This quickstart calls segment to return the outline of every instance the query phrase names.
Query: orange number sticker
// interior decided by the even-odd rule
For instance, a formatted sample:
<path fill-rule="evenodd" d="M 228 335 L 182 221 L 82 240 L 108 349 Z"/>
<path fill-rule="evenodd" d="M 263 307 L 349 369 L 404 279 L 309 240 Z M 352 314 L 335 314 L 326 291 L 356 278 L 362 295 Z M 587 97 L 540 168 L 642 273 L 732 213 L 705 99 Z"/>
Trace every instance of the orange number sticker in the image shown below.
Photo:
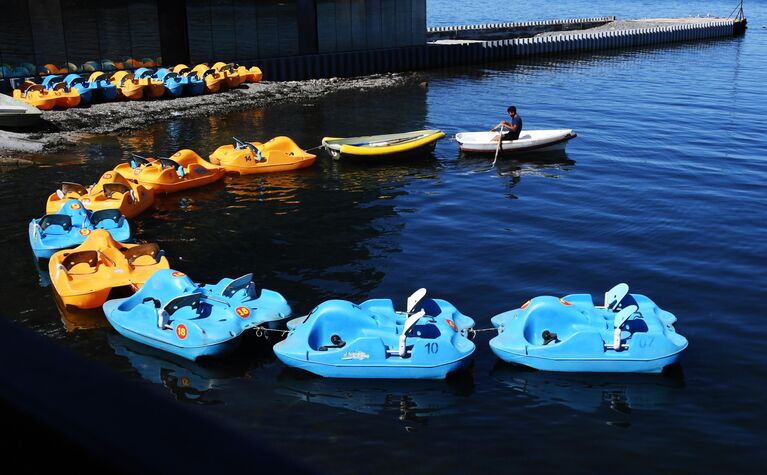
<path fill-rule="evenodd" d="M 572 305 L 571 303 L 567 301 L 562 298 L 559 299 L 560 303 L 561 303 L 566 306 L 570 306 Z"/>
<path fill-rule="evenodd" d="M 171 275 L 174 277 L 182 277 L 186 275 L 185 273 L 178 271 L 174 271 Z"/>
<path fill-rule="evenodd" d="M 72 203 L 71 202 L 70 207 L 72 210 L 76 210 L 81 209 L 81 207 L 80 203 Z"/>
<path fill-rule="evenodd" d="M 531 301 L 529 300 L 523 304 L 520 308 L 520 309 L 524 309 L 528 307 L 530 305 Z"/>
<path fill-rule="evenodd" d="M 91 202 L 92 201 L 88 198 L 84 198 L 82 201 L 83 204 L 86 205 L 90 204 Z"/>
<path fill-rule="evenodd" d="M 103 174 L 102 178 L 106 180 L 106 179 L 110 179 L 112 178 L 112 174 L 109 172 Z"/>
<path fill-rule="evenodd" d="M 139 175 L 141 172 L 142 171 L 141 168 L 135 168 L 133 171 L 134 175 Z"/>
<path fill-rule="evenodd" d="M 83 236 L 85 236 L 89 235 L 91 231 L 90 230 L 86 228 L 83 228 L 79 230 L 79 234 Z"/>
<path fill-rule="evenodd" d="M 179 324 L 176 328 L 176 334 L 178 338 L 182 340 L 186 338 L 188 333 L 187 329 L 184 324 Z"/>
<path fill-rule="evenodd" d="M 447 324 L 455 331 L 457 332 L 458 331 L 458 327 L 456 325 L 452 320 L 448 319 L 446 319 Z"/>
<path fill-rule="evenodd" d="M 250 316 L 251 312 L 249 308 L 240 306 L 242 307 L 236 307 L 235 312 L 242 318 L 247 318 Z"/>

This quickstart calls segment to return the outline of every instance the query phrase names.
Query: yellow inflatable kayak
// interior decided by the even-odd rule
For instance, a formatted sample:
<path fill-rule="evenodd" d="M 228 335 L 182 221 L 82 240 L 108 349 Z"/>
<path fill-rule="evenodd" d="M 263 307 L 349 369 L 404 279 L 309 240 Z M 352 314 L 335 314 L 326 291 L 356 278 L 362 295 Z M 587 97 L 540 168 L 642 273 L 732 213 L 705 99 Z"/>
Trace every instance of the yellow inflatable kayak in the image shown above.
<path fill-rule="evenodd" d="M 218 180 L 225 174 L 225 170 L 204 160 L 192 150 L 184 149 L 177 152 L 169 158 L 149 158 L 133 155 L 130 163 L 122 163 L 113 170 L 129 180 L 133 180 L 142 185 L 153 190 L 158 193 L 172 193 L 208 184 Z"/>
<path fill-rule="evenodd" d="M 305 152 L 291 138 L 284 136 L 278 136 L 265 143 L 255 142 L 248 143 L 235 138 L 235 144 L 221 146 L 209 156 L 211 163 L 218 164 L 227 171 L 242 174 L 251 174 L 277 172 L 292 170 L 311 166 L 316 161 L 316 155 Z"/>
<path fill-rule="evenodd" d="M 105 209 L 116 209 L 128 219 L 135 217 L 151 206 L 154 200 L 154 191 L 141 185 L 130 181 L 112 170 L 103 174 L 98 182 L 89 188 L 79 184 L 66 182 L 62 184 L 61 188 L 49 196 L 46 205 L 46 214 L 56 214 L 69 199 L 78 199 L 86 209 L 94 212 Z"/>
<path fill-rule="evenodd" d="M 64 250 L 54 253 L 49 262 L 49 271 L 52 283 L 57 293 L 65 305 L 86 309 L 101 307 L 107 299 L 111 290 L 116 287 L 131 286 L 134 291 L 141 287 L 156 270 L 169 268 L 169 264 L 157 244 L 145 244 L 137 245 L 117 243 L 106 229 L 95 229 L 88 237 L 83 244 L 72 250 Z"/>
<path fill-rule="evenodd" d="M 355 137 L 347 138 L 324 137 L 321 144 L 331 156 L 336 159 L 344 157 L 376 157 L 411 156 L 431 153 L 434 149 L 437 140 L 443 138 L 445 134 L 439 130 L 421 130 L 394 134 Z"/>

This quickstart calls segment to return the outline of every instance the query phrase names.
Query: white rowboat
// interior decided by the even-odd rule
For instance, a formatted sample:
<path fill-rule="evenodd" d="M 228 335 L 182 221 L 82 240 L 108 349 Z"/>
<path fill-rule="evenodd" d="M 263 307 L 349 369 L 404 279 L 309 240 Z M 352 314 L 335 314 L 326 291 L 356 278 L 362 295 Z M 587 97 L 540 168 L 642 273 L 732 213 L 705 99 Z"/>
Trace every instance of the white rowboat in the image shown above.
<path fill-rule="evenodd" d="M 509 141 L 505 140 L 501 142 L 500 154 L 531 152 L 545 152 L 565 149 L 567 142 L 577 136 L 572 129 L 551 129 L 549 130 L 535 130 L 523 131 L 517 140 Z M 498 132 L 460 132 L 454 137 L 460 145 L 461 151 L 469 153 L 496 153 L 498 146 L 497 140 L 492 140 L 498 136 Z"/>

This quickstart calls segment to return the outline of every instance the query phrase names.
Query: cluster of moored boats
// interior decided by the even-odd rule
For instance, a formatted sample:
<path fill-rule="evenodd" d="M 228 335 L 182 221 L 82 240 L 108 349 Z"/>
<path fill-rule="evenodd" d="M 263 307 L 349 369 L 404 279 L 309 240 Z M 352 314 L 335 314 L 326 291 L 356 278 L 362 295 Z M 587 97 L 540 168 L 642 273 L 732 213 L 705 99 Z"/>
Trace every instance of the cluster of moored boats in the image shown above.
<path fill-rule="evenodd" d="M 257 67 L 248 68 L 232 63 L 217 62 L 211 66 L 200 64 L 192 67 L 182 64 L 169 68 L 159 68 L 139 67 L 131 72 L 123 69 L 112 72 L 98 71 L 91 72 L 87 77 L 78 73 L 58 74 L 50 74 L 42 77 L 41 83 L 26 81 L 17 89 L 13 90 L 13 97 L 42 110 L 49 110 L 55 108 L 69 108 L 99 102 L 108 102 L 116 100 L 135 100 L 165 97 L 176 98 L 185 95 L 190 96 L 217 92 L 238 87 L 244 83 L 252 83 L 262 80 L 262 71 Z"/>
<path fill-rule="evenodd" d="M 291 319 L 291 307 L 280 293 L 257 287 L 250 274 L 237 278 L 224 278 L 214 284 L 197 284 L 184 272 L 172 269 L 159 244 L 132 244 L 129 220 L 150 207 L 156 193 L 172 193 L 212 183 L 228 172 L 243 174 L 283 171 L 310 166 L 317 158 L 283 135 L 265 143 L 239 141 L 215 149 L 208 162 L 191 150 L 182 150 L 167 158 L 150 158 L 137 155 L 102 174 L 98 182 L 89 187 L 69 182 L 48 197 L 46 215 L 29 223 L 29 240 L 36 257 L 49 259 L 48 270 L 54 288 L 63 305 L 86 309 L 102 308 L 110 324 L 125 337 L 192 360 L 202 356 L 221 356 L 236 347 L 244 330 L 287 327 L 288 336 L 274 346 L 274 352 L 284 364 L 328 377 L 367 378 L 441 378 L 468 365 L 476 348 L 473 338 L 475 322 L 446 300 L 427 298 L 425 289 L 420 289 L 408 298 L 404 309 L 398 310 L 390 299 L 372 299 L 359 304 L 335 299 L 320 304 L 306 316 Z M 491 350 L 502 360 L 543 370 L 560 371 L 657 372 L 678 360 L 688 341 L 674 330 L 675 317 L 641 294 L 630 294 L 627 284 L 620 284 L 607 292 L 602 303 L 587 294 L 536 297 L 519 307 L 491 318 L 498 335 L 489 341 Z M 444 134 L 440 131 L 428 130 L 381 136 L 323 139 L 323 145 L 333 158 L 396 155 L 430 150 Z M 465 144 L 493 139 L 485 132 L 463 134 Z M 113 299 L 117 288 L 130 295 Z M 575 137 L 569 129 L 559 135 Z"/>

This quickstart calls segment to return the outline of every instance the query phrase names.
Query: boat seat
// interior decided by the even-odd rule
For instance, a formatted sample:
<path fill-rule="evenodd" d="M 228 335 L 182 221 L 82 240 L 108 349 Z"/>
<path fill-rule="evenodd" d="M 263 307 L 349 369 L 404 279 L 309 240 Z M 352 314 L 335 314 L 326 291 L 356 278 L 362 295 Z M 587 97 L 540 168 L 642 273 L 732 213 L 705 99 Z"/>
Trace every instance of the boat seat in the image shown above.
<path fill-rule="evenodd" d="M 162 169 L 170 168 L 177 169 L 181 168 L 182 167 L 179 163 L 172 159 L 168 158 L 158 158 L 156 159 L 159 164 L 160 164 Z"/>
<path fill-rule="evenodd" d="M 99 261 L 98 251 L 90 250 L 79 251 L 68 254 L 61 263 L 64 268 L 69 271 L 79 264 L 86 264 L 90 267 L 95 269 Z"/>
<path fill-rule="evenodd" d="M 131 156 L 131 168 L 136 168 L 137 166 L 150 165 L 152 164 L 149 160 L 142 156 L 132 153 Z"/>
<path fill-rule="evenodd" d="M 122 183 L 113 182 L 111 183 L 105 183 L 102 187 L 104 195 L 107 199 L 111 199 L 114 193 L 122 193 L 120 194 L 129 193 L 131 191 L 130 187 Z"/>
<path fill-rule="evenodd" d="M 255 284 L 252 280 L 254 275 L 250 273 L 233 280 L 222 290 L 221 295 L 228 298 L 232 297 L 236 292 L 244 288 L 246 289 L 246 294 L 252 298 L 258 298 L 258 293 Z"/>
<path fill-rule="evenodd" d="M 197 311 L 202 295 L 198 293 L 193 293 L 179 296 L 172 299 L 166 303 L 163 309 L 170 316 L 182 308 L 187 307 L 187 306 Z"/>
<path fill-rule="evenodd" d="M 86 187 L 80 184 L 71 182 L 62 182 L 61 186 L 61 190 L 65 195 L 71 192 L 83 196 L 88 194 L 88 191 Z"/>
<path fill-rule="evenodd" d="M 98 226 L 102 222 L 106 220 L 112 220 L 115 224 L 119 224 L 123 216 L 121 212 L 117 209 L 104 209 L 94 212 L 91 217 L 90 220 L 94 227 Z"/>
<path fill-rule="evenodd" d="M 61 226 L 63 230 L 68 232 L 71 229 L 72 225 L 71 217 L 69 215 L 57 214 L 48 214 L 43 216 L 40 220 L 38 224 L 42 230 L 47 230 L 49 226 L 56 225 Z"/>
<path fill-rule="evenodd" d="M 435 317 L 439 316 L 442 311 L 441 307 L 432 299 L 428 298 L 424 299 L 420 302 L 420 309 L 424 311 L 426 315 L 431 317 Z"/>
<path fill-rule="evenodd" d="M 159 261 L 161 251 L 159 245 L 155 243 L 148 243 L 135 246 L 126 250 L 122 251 L 129 264 L 134 265 L 136 260 L 144 256 L 150 256 L 154 259 L 155 263 Z"/>

